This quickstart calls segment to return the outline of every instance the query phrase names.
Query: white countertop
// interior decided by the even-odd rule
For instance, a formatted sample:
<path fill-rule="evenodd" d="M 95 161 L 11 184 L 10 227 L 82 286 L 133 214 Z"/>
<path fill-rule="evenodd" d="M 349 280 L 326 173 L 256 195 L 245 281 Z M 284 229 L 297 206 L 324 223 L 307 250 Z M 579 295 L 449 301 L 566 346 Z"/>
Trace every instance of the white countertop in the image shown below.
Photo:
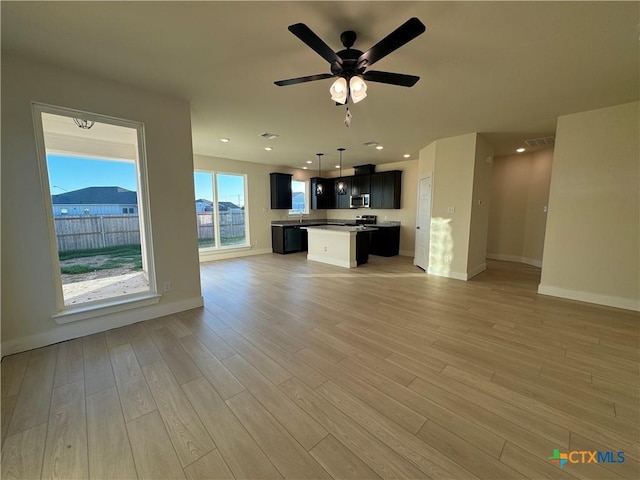
<path fill-rule="evenodd" d="M 301 229 L 314 230 L 328 231 L 337 232 L 354 233 L 363 232 L 370 232 L 375 231 L 378 229 L 366 226 L 351 226 L 329 225 L 318 225 L 316 226 L 304 226 L 300 227 Z"/>

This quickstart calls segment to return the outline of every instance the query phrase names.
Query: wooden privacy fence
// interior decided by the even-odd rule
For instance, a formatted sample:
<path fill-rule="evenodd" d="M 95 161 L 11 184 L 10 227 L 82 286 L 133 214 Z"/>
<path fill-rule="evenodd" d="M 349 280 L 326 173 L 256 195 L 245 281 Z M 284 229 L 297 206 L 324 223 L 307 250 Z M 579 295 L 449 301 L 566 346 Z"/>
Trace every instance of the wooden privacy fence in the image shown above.
<path fill-rule="evenodd" d="M 223 243 L 228 239 L 245 238 L 245 218 L 244 211 L 234 211 L 230 212 L 219 212 L 220 236 Z M 212 212 L 198 212 L 197 217 L 198 239 L 214 239 L 215 232 Z"/>
<path fill-rule="evenodd" d="M 140 233 L 139 218 L 137 214 L 123 214 L 119 215 L 93 215 L 54 217 L 55 230 L 57 239 L 58 251 L 81 250 L 133 244 L 140 244 Z M 244 211 L 233 212 L 220 212 L 220 236 L 223 244 L 229 239 L 245 238 L 245 218 Z M 213 213 L 209 212 L 197 212 L 197 219 L 198 239 L 214 239 Z"/>
<path fill-rule="evenodd" d="M 121 245 L 140 244 L 140 230 L 138 214 L 123 214 L 121 215 L 97 215 L 54 217 L 55 230 L 57 239 L 58 251 L 93 249 Z"/>

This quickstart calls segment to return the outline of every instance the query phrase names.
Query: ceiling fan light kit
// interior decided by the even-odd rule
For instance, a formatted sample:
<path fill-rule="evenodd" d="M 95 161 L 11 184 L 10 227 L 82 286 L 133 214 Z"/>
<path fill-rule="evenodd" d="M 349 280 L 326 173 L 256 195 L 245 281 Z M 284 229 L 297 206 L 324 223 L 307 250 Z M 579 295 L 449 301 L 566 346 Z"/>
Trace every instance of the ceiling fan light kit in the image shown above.
<path fill-rule="evenodd" d="M 354 103 L 357 103 L 364 99 L 367 95 L 367 86 L 363 79 L 357 76 L 355 76 L 350 79 L 349 83 L 350 89 L 350 96 Z"/>
<path fill-rule="evenodd" d="M 293 24 L 288 27 L 290 31 L 329 63 L 331 73 L 318 74 L 273 82 L 278 86 L 284 86 L 337 77 L 330 89 L 331 99 L 339 105 L 347 104 L 350 98 L 355 104 L 367 97 L 367 81 L 410 87 L 414 85 L 419 80 L 418 76 L 378 71 L 366 71 L 367 68 L 423 33 L 427 29 L 418 18 L 413 17 L 403 24 L 365 52 L 351 48 L 355 42 L 357 36 L 354 31 L 346 31 L 341 34 L 340 39 L 345 49 L 335 52 L 307 26 L 302 23 Z"/>
<path fill-rule="evenodd" d="M 342 78 L 338 78 L 332 85 L 330 89 L 331 97 L 332 100 L 340 104 L 346 104 L 348 96 L 347 89 L 347 84 L 346 79 Z"/>

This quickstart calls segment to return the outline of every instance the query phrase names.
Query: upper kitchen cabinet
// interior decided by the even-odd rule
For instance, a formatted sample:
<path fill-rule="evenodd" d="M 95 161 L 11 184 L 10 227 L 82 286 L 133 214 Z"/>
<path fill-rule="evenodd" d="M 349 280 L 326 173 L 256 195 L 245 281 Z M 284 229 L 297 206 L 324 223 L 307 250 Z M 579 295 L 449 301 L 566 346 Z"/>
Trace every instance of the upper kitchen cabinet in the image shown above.
<path fill-rule="evenodd" d="M 327 209 L 334 208 L 334 179 L 328 179 L 316 177 L 310 178 L 310 185 L 311 209 Z M 316 196 L 316 191 L 318 184 L 322 185 L 322 194 Z"/>
<path fill-rule="evenodd" d="M 335 190 L 333 198 L 334 198 L 334 208 L 339 209 L 350 209 L 350 197 L 352 194 L 352 177 L 340 177 L 342 178 L 333 179 L 334 181 L 333 186 Z M 346 190 L 346 194 L 339 194 L 337 185 L 341 181 L 345 183 Z"/>
<path fill-rule="evenodd" d="M 352 188 L 351 195 L 370 194 L 371 192 L 371 175 L 357 175 L 352 177 Z"/>
<path fill-rule="evenodd" d="M 385 172 L 375 173 L 371 175 L 371 191 L 370 200 L 371 208 L 382 209 L 401 209 L 401 187 L 402 171 L 389 171 Z"/>
<path fill-rule="evenodd" d="M 292 189 L 291 185 L 292 175 L 283 173 L 270 173 L 271 208 L 272 209 L 285 209 L 290 210 L 292 207 Z"/>

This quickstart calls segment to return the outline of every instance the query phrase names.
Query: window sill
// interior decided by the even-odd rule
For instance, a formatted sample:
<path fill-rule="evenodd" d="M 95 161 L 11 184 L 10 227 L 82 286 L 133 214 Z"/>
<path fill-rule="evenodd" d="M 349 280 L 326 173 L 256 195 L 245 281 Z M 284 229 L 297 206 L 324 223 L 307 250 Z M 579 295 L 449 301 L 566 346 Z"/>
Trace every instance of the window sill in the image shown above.
<path fill-rule="evenodd" d="M 122 297 L 103 302 L 70 307 L 50 317 L 58 324 L 65 324 L 110 314 L 147 306 L 159 303 L 161 295 L 154 293 L 146 293 L 140 295 L 132 296 L 126 298 Z"/>
<path fill-rule="evenodd" d="M 199 251 L 200 254 L 207 254 L 226 253 L 231 251 L 235 251 L 250 250 L 251 246 L 247 244 L 243 245 L 234 245 L 219 247 L 210 247 L 200 248 Z"/>

